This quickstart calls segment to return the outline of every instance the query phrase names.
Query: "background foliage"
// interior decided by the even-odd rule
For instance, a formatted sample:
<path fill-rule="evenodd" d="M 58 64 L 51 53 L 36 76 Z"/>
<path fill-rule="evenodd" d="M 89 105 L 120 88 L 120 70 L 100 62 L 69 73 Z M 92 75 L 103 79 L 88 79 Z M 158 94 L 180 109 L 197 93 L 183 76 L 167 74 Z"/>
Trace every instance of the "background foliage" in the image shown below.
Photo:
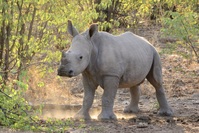
<path fill-rule="evenodd" d="M 28 68 L 34 65 L 43 74 L 54 71 L 59 61 L 60 55 L 60 51 L 64 49 L 70 43 L 70 38 L 66 31 L 67 20 L 71 19 L 76 27 L 81 31 L 85 30 L 91 23 L 95 22 L 99 23 L 100 30 L 103 30 L 111 32 L 118 28 L 129 28 L 130 30 L 139 26 L 145 22 L 162 26 L 162 31 L 165 37 L 172 37 L 175 41 L 171 45 L 178 47 L 183 47 L 182 51 L 173 51 L 179 53 L 180 53 L 194 61 L 199 61 L 198 53 L 199 49 L 199 33 L 199 4 L 197 0 L 55 0 L 2 0 L 0 3 L 0 81 L 0 125 L 9 126 L 16 128 L 21 128 L 26 125 L 20 123 L 30 121 L 26 129 L 33 129 L 35 124 L 27 113 L 31 108 L 23 97 L 23 93 L 29 88 L 29 81 Z M 41 87 L 46 85 L 42 82 L 37 84 Z"/>

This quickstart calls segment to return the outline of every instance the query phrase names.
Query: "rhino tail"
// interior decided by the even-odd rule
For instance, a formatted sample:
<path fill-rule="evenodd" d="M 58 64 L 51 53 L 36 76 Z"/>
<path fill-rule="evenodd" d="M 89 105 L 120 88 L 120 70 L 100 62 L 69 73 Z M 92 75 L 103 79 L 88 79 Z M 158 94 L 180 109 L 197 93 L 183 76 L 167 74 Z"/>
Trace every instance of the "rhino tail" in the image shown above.
<path fill-rule="evenodd" d="M 153 60 L 153 62 L 150 70 L 146 78 L 147 78 L 147 79 L 152 85 L 157 86 L 162 85 L 162 67 L 160 57 L 158 53 L 157 52 L 156 50 L 154 53 Z"/>

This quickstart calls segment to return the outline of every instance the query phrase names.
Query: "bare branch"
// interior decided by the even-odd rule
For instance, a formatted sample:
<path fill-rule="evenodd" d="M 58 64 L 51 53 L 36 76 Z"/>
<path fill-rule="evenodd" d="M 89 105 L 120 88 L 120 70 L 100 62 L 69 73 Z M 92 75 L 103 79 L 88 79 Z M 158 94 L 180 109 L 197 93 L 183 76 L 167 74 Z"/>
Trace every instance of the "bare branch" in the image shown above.
<path fill-rule="evenodd" d="M 189 33 L 186 27 L 185 26 L 184 22 L 181 20 L 181 22 L 186 32 L 187 36 L 186 37 L 187 39 L 186 40 L 188 44 L 194 52 L 195 55 L 197 59 L 197 62 L 199 62 L 199 57 L 197 51 L 196 51 L 190 38 L 189 37 Z"/>
<path fill-rule="evenodd" d="M 33 14 L 32 15 L 32 19 L 30 25 L 28 36 L 28 39 L 29 41 L 32 34 L 33 25 L 36 13 L 36 9 L 37 10 L 35 6 L 34 7 Z"/>

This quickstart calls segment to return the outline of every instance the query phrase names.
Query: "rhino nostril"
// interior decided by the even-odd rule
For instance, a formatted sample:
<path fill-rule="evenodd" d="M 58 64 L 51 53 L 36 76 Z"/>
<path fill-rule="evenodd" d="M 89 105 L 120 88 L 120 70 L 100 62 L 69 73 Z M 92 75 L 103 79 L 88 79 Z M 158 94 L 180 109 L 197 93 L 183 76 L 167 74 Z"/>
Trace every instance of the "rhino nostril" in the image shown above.
<path fill-rule="evenodd" d="M 69 74 L 72 74 L 73 72 L 73 70 L 69 70 Z"/>

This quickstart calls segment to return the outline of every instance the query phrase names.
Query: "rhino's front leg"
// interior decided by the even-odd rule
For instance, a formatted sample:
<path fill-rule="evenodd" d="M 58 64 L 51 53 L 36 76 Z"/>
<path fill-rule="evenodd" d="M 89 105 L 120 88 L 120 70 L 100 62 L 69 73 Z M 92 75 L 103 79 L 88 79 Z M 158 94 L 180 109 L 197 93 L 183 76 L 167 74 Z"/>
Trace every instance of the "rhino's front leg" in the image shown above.
<path fill-rule="evenodd" d="M 114 101 L 117 90 L 119 83 L 119 79 L 117 77 L 109 76 L 105 76 L 103 79 L 103 84 L 102 89 L 103 87 L 104 91 L 102 98 L 102 110 L 98 117 L 98 119 L 102 120 L 117 119 L 115 114 L 113 113 L 113 109 Z"/>
<path fill-rule="evenodd" d="M 97 86 L 87 75 L 81 74 L 83 75 L 83 79 L 84 93 L 83 103 L 82 107 L 75 116 L 76 119 L 80 119 L 89 120 L 91 119 L 89 112 L 89 110 L 91 107 L 93 102 L 95 91 L 97 87 Z"/>

